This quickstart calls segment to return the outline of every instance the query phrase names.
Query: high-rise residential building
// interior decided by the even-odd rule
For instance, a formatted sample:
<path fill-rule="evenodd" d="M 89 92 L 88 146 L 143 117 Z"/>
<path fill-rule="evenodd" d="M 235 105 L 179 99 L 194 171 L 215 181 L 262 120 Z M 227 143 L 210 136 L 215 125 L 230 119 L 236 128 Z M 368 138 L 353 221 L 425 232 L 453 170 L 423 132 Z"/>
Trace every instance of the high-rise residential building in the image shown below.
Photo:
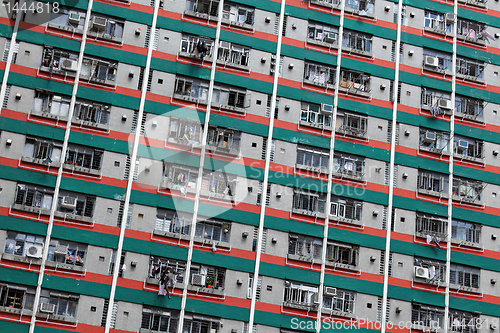
<path fill-rule="evenodd" d="M 370 332 L 500 333 L 500 91 L 500 5 L 498 0 L 85 0 L 48 1 L 4 0 L 0 9 L 1 88 L 0 93 L 0 331 L 20 333 L 66 332 L 95 333 L 276 333 L 329 332 L 358 328 Z"/>

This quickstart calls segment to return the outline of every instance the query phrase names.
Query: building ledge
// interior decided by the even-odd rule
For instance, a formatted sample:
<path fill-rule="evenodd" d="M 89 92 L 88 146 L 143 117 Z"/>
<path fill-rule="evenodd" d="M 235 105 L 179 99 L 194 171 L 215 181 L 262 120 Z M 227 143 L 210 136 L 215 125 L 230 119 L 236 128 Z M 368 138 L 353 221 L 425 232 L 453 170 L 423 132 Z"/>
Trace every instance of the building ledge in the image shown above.
<path fill-rule="evenodd" d="M 195 142 L 192 144 L 188 143 L 187 141 L 182 138 L 178 139 L 179 138 L 168 138 L 166 142 L 171 143 L 188 147 L 201 149 L 202 146 L 200 142 Z"/>
<path fill-rule="evenodd" d="M 169 231 L 154 230 L 153 233 L 155 235 L 172 238 L 178 239 L 187 240 L 189 241 L 190 237 L 189 235 L 186 235 L 178 233 L 168 232 Z"/>
<path fill-rule="evenodd" d="M 350 271 L 357 272 L 359 271 L 359 268 L 357 266 L 348 264 L 346 263 L 341 263 L 328 260 L 327 260 L 325 264 L 327 266 L 328 266 L 341 269 Z"/>
<path fill-rule="evenodd" d="M 60 165 L 60 163 L 47 163 L 42 159 L 24 156 L 22 156 L 21 159 L 21 161 L 26 163 L 30 163 L 47 166 L 48 167 L 54 167 L 58 168 Z"/>
<path fill-rule="evenodd" d="M 39 312 L 37 312 L 36 317 L 39 318 L 46 318 L 49 320 L 56 321 L 60 321 L 70 323 L 76 323 L 77 321 L 78 320 L 74 317 L 65 316 L 47 313 Z"/>
<path fill-rule="evenodd" d="M 428 152 L 437 154 L 446 156 L 450 156 L 451 155 L 449 151 L 446 151 L 443 149 L 432 148 L 423 146 L 419 146 L 419 150 Z"/>
<path fill-rule="evenodd" d="M 464 160 L 466 161 L 478 163 L 484 163 L 484 158 L 480 157 L 476 157 L 465 155 L 454 153 L 454 158 L 462 161 Z"/>
<path fill-rule="evenodd" d="M 369 91 L 365 91 L 361 90 L 361 86 L 356 86 L 355 88 L 354 84 L 351 88 L 339 86 L 339 92 L 344 92 L 350 95 L 355 95 L 367 98 L 369 98 L 371 97 L 371 93 Z"/>
<path fill-rule="evenodd" d="M 218 65 L 222 65 L 225 67 L 229 67 L 242 70 L 245 71 L 250 71 L 250 67 L 249 66 L 241 65 L 230 62 L 225 61 L 218 59 L 217 62 Z"/>
<path fill-rule="evenodd" d="M 361 56 L 368 57 L 372 57 L 374 53 L 366 51 L 344 46 L 342 46 L 342 51 Z"/>
<path fill-rule="evenodd" d="M 333 127 L 332 126 L 328 126 L 323 124 L 318 124 L 305 121 L 301 120 L 299 121 L 299 125 L 315 128 L 320 129 L 332 131 L 333 129 Z"/>
<path fill-rule="evenodd" d="M 320 305 L 316 303 L 312 304 L 305 303 L 301 303 L 290 301 L 285 301 L 287 302 L 283 302 L 282 306 L 287 307 L 301 310 L 310 311 L 317 311 L 319 306 Z"/>
<path fill-rule="evenodd" d="M 454 284 L 450 283 L 450 289 L 456 290 L 458 292 L 462 292 L 460 291 L 477 294 L 481 294 L 482 293 L 480 289 L 480 288 L 471 287 L 463 286 L 458 284 Z"/>
<path fill-rule="evenodd" d="M 367 132 L 363 130 L 354 128 L 341 126 L 341 127 L 336 128 L 336 133 L 340 134 L 347 135 L 364 139 L 368 138 L 367 137 Z"/>
<path fill-rule="evenodd" d="M 31 110 L 30 113 L 30 115 L 41 117 L 45 118 L 58 120 L 67 122 L 68 121 L 68 117 L 62 117 L 58 115 L 54 115 L 52 114 L 48 111 L 39 111 Z"/>
<path fill-rule="evenodd" d="M 83 34 L 83 29 L 75 28 L 71 26 L 54 24 L 49 22 L 48 24 L 47 22 L 47 27 L 50 28 L 66 31 L 78 34 Z"/>
<path fill-rule="evenodd" d="M 313 39 L 308 38 L 307 40 L 306 40 L 308 44 L 318 45 L 319 46 L 325 47 L 331 49 L 338 49 L 338 45 L 337 44 L 329 43 Z"/>
<path fill-rule="evenodd" d="M 82 126 L 95 128 L 106 131 L 109 130 L 109 125 L 96 123 L 91 121 L 74 118 L 73 118 L 71 122 L 74 124 L 80 125 Z"/>
<path fill-rule="evenodd" d="M 476 243 L 468 241 L 461 240 L 452 238 L 451 241 L 452 244 L 457 245 L 460 247 L 462 246 L 474 248 L 479 249 L 483 249 L 483 247 L 480 243 Z"/>
<path fill-rule="evenodd" d="M 197 293 L 211 294 L 213 295 L 220 296 L 224 296 L 224 289 L 222 288 L 220 289 L 203 287 L 199 286 L 196 286 L 189 284 L 188 283 L 187 290 L 196 292 Z"/>
<path fill-rule="evenodd" d="M 84 266 L 75 265 L 73 264 L 69 264 L 52 261 L 47 260 L 45 263 L 46 266 L 56 268 L 57 271 L 57 269 L 61 269 L 68 270 L 78 272 L 83 272 L 85 271 Z"/>
<path fill-rule="evenodd" d="M 357 181 L 364 181 L 364 173 L 361 173 L 353 171 L 345 170 L 345 169 L 341 171 L 336 171 L 333 173 L 336 177 L 344 179 L 349 179 Z"/>
<path fill-rule="evenodd" d="M 79 221 L 87 223 L 92 223 L 93 221 L 93 219 L 91 217 L 83 216 L 75 214 L 70 213 L 66 213 L 58 211 L 54 211 L 54 216 L 62 218 L 66 220 L 72 220 Z"/>
<path fill-rule="evenodd" d="M 302 209 L 292 208 L 292 213 L 304 215 L 309 216 L 311 216 L 325 218 L 325 213 L 319 212 L 314 212 Z"/>
<path fill-rule="evenodd" d="M 121 44 L 123 42 L 123 38 L 119 38 L 108 35 L 104 33 L 98 33 L 94 31 L 88 31 L 87 34 L 87 36 L 93 37 L 98 40 L 100 40 L 99 39 L 113 42 Z"/>
<path fill-rule="evenodd" d="M 428 190 L 419 188 L 417 190 L 418 193 L 436 197 L 448 199 L 449 197 L 450 196 L 446 193 L 437 192 L 432 190 Z"/>
<path fill-rule="evenodd" d="M 472 205 L 483 206 L 484 204 L 484 202 L 482 200 L 478 199 L 470 198 L 453 194 L 452 199 L 461 203 L 471 204 Z"/>
<path fill-rule="evenodd" d="M 22 315 L 31 316 L 33 312 L 30 310 L 21 309 L 12 307 L 0 306 L 0 312 L 2 312 L 16 314 Z"/>
<path fill-rule="evenodd" d="M 299 170 L 302 170 L 309 171 L 317 173 L 328 174 L 328 169 L 320 167 L 316 167 L 303 165 L 299 164 L 295 164 L 295 168 Z"/>
<path fill-rule="evenodd" d="M 72 164 L 65 163 L 64 162 L 63 167 L 66 170 L 70 170 L 73 172 L 83 173 L 92 175 L 96 176 L 100 176 L 101 174 L 101 170 L 97 170 L 89 168 L 84 168 L 86 167 L 79 166 Z"/>
<path fill-rule="evenodd" d="M 330 214 L 329 219 L 330 221 L 334 221 L 351 224 L 356 225 L 362 225 L 362 222 L 357 220 L 348 218 L 331 215 Z"/>
<path fill-rule="evenodd" d="M 50 210 L 48 209 L 44 209 L 36 207 L 23 205 L 21 204 L 13 204 L 12 209 L 17 210 L 23 211 L 36 214 L 46 215 L 50 215 Z"/>
<path fill-rule="evenodd" d="M 19 262 L 32 264 L 37 265 L 41 265 L 42 261 L 42 259 L 29 257 L 25 256 L 20 256 L 12 254 L 4 253 L 3 252 L 1 257 L 3 260 L 7 260 Z"/>
<path fill-rule="evenodd" d="M 318 264 L 321 264 L 321 259 L 314 259 L 314 258 L 302 255 L 291 254 L 287 254 L 287 258 L 291 260 L 294 260 L 306 262 Z"/>
<path fill-rule="evenodd" d="M 323 83 L 312 81 L 307 79 L 303 79 L 303 83 L 306 84 L 321 87 L 326 89 L 330 89 L 334 90 L 335 86 L 332 82 L 332 84 L 328 83 Z"/>
<path fill-rule="evenodd" d="M 323 314 L 327 314 L 331 316 L 345 317 L 350 318 L 354 318 L 355 316 L 354 314 L 346 312 L 329 309 L 325 308 L 321 308 L 321 313 Z"/>

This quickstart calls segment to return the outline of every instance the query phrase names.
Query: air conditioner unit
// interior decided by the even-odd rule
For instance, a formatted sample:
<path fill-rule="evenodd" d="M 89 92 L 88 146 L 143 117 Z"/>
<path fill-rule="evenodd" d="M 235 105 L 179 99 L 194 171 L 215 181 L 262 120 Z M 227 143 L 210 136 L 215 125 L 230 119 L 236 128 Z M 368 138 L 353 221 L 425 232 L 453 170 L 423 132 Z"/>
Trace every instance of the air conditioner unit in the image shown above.
<path fill-rule="evenodd" d="M 446 13 L 445 16 L 445 20 L 448 21 L 454 21 L 455 19 L 455 14 L 453 13 Z"/>
<path fill-rule="evenodd" d="M 193 274 L 191 278 L 191 283 L 192 285 L 201 286 L 205 286 L 206 275 L 197 274 Z"/>
<path fill-rule="evenodd" d="M 324 289 L 324 294 L 327 296 L 335 296 L 337 293 L 337 289 L 333 287 L 331 287 L 325 286 Z"/>
<path fill-rule="evenodd" d="M 337 36 L 333 33 L 327 33 L 325 37 L 325 42 L 330 43 L 336 43 L 337 39 Z"/>
<path fill-rule="evenodd" d="M 429 143 L 434 142 L 436 139 L 436 133 L 430 132 L 426 132 L 424 138 L 424 142 Z"/>
<path fill-rule="evenodd" d="M 469 143 L 467 141 L 463 140 L 458 140 L 456 143 L 457 149 L 458 151 L 462 151 L 468 149 L 468 145 Z"/>
<path fill-rule="evenodd" d="M 321 104 L 321 112 L 326 113 L 332 113 L 333 111 L 333 105 L 325 104 Z"/>
<path fill-rule="evenodd" d="M 61 202 L 61 207 L 68 209 L 75 209 L 76 207 L 77 202 L 76 198 L 68 196 L 63 196 Z"/>
<path fill-rule="evenodd" d="M 26 256 L 34 258 L 40 258 L 42 257 L 43 247 L 42 245 L 31 245 L 27 248 L 26 252 Z"/>
<path fill-rule="evenodd" d="M 55 309 L 55 304 L 45 303 L 40 303 L 40 312 L 49 313 L 54 313 Z"/>
<path fill-rule="evenodd" d="M 101 29 L 105 29 L 107 25 L 107 19 L 102 17 L 94 16 L 92 20 L 92 27 L 94 28 Z"/>
<path fill-rule="evenodd" d="M 67 59 L 63 59 L 61 64 L 61 68 L 64 70 L 76 71 L 77 69 L 77 64 L 78 64 L 76 60 Z"/>
<path fill-rule="evenodd" d="M 80 22 L 80 18 L 81 18 L 79 13 L 70 13 L 68 17 L 69 24 L 70 23 L 78 24 Z"/>
<path fill-rule="evenodd" d="M 425 56 L 425 65 L 428 66 L 433 67 L 437 67 L 439 63 L 437 57 L 427 56 Z"/>
<path fill-rule="evenodd" d="M 438 104 L 440 108 L 447 109 L 449 110 L 452 109 L 452 104 L 451 100 L 443 99 L 439 99 L 439 100 Z"/>
<path fill-rule="evenodd" d="M 56 245 L 54 250 L 54 254 L 59 255 L 67 255 L 68 251 L 68 246 L 64 245 Z"/>
<path fill-rule="evenodd" d="M 414 275 L 415 277 L 420 278 L 429 279 L 429 269 L 424 267 L 416 266 L 415 268 Z"/>

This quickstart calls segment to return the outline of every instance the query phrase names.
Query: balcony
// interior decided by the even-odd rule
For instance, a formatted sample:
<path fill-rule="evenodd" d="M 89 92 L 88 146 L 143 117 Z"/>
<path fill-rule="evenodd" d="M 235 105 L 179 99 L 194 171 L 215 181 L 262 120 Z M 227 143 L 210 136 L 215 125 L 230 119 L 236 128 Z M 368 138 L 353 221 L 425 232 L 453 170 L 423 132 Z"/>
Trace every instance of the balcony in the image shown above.
<path fill-rule="evenodd" d="M 199 293 L 211 294 L 217 296 L 224 296 L 226 269 L 210 266 L 193 264 L 191 270 L 190 278 L 188 284 L 187 289 Z"/>
<path fill-rule="evenodd" d="M 336 176 L 345 179 L 349 179 L 359 181 L 364 181 L 364 158 L 359 157 L 352 155 L 346 155 L 338 153 L 335 153 L 334 157 L 333 166 L 333 171 Z"/>
<path fill-rule="evenodd" d="M 101 39 L 109 41 L 118 43 L 122 43 L 123 39 L 124 21 L 121 21 L 114 18 L 104 17 L 100 15 L 98 16 L 93 14 L 90 19 L 89 25 L 89 29 L 87 33 L 88 38 L 92 37 L 96 39 Z"/>
<path fill-rule="evenodd" d="M 329 151 L 319 149 L 314 147 L 304 146 L 297 146 L 297 152 L 295 168 L 298 170 L 303 170 L 327 174 L 328 172 Z"/>
<path fill-rule="evenodd" d="M 170 118 L 167 142 L 179 145 L 186 146 L 193 148 L 201 148 L 201 143 L 203 126 L 202 126 L 201 122 L 188 119 L 184 119 L 172 116 Z"/>
<path fill-rule="evenodd" d="M 337 119 L 336 129 L 336 133 L 344 135 L 349 136 L 365 139 L 367 138 L 367 126 L 368 118 L 366 117 L 345 112 L 343 113 L 339 113 Z"/>
<path fill-rule="evenodd" d="M 40 297 L 40 306 L 37 313 L 37 318 L 45 318 L 51 321 L 60 321 L 73 324 L 77 322 L 76 313 L 79 297 L 78 295 L 61 292 L 42 289 Z"/>
<path fill-rule="evenodd" d="M 338 49 L 338 28 L 331 26 L 325 25 L 321 23 L 309 22 L 308 27 L 307 43 L 321 46 L 331 48 Z"/>
<path fill-rule="evenodd" d="M 437 196 L 441 198 L 449 198 L 448 187 L 448 176 L 446 175 L 430 172 L 419 171 L 417 186 L 418 193 L 420 193 L 433 196 Z"/>
<path fill-rule="evenodd" d="M 450 144 L 449 133 L 443 132 L 438 132 L 421 128 L 420 127 L 419 146 L 419 150 L 425 151 L 442 155 L 450 156 Z"/>
<path fill-rule="evenodd" d="M 288 254 L 287 255 L 288 259 L 301 261 L 312 262 L 320 264 L 321 263 L 322 247 L 322 240 L 314 238 L 301 235 L 289 234 Z"/>
<path fill-rule="evenodd" d="M 70 8 L 59 7 L 59 12 L 56 13 L 51 11 L 50 14 L 50 19 L 48 23 L 47 22 L 47 27 L 70 32 L 74 34 L 83 34 L 84 30 L 84 25 L 85 21 L 86 13 L 85 11 L 79 11 L 74 8 L 68 9 Z"/>
<path fill-rule="evenodd" d="M 93 215 L 96 198 L 95 196 L 87 195 L 79 193 L 61 191 L 58 200 L 56 210 L 53 215 L 61 218 L 83 222 L 88 223 L 93 223 Z"/>
<path fill-rule="evenodd" d="M 445 281 L 446 269 L 446 263 L 438 261 L 433 261 L 425 259 L 419 258 L 414 258 L 414 274 L 413 281 L 418 283 L 429 284 L 433 285 L 444 286 Z"/>
<path fill-rule="evenodd" d="M 2 259 L 33 264 L 36 265 L 41 265 L 42 261 L 43 248 L 45 237 L 21 233 L 17 233 L 12 231 L 7 231 L 7 238 L 6 238 L 4 251 L 2 255 Z"/>
<path fill-rule="evenodd" d="M 484 156 L 484 142 L 482 141 L 455 135 L 454 140 L 454 157 L 458 159 L 463 160 L 474 162 L 483 162 Z"/>
<path fill-rule="evenodd" d="M 31 287 L 27 286 L 11 284 L 2 284 L 0 287 L 0 312 L 12 314 L 30 316 L 32 315 L 33 305 L 35 294 L 35 287 Z"/>
<path fill-rule="evenodd" d="M 318 294 L 318 286 L 307 285 L 297 282 L 285 281 L 285 289 L 283 302 L 283 306 L 301 310 L 310 311 L 316 311 L 319 309 Z"/>
<path fill-rule="evenodd" d="M 342 50 L 351 53 L 358 55 L 370 57 L 372 56 L 372 45 L 373 41 L 371 36 L 360 33 L 359 32 L 344 30 L 342 42 Z"/>
<path fill-rule="evenodd" d="M 310 63 L 305 63 L 303 83 L 322 87 L 327 88 L 334 89 L 335 85 L 335 75 L 336 69 L 327 65 L 322 64 Z"/>
<path fill-rule="evenodd" d="M 324 291 L 323 306 L 322 304 L 321 312 L 333 316 L 337 316 L 350 318 L 354 318 L 355 301 L 356 293 L 351 291 L 340 290 L 336 288 L 325 286 Z"/>
<path fill-rule="evenodd" d="M 195 193 L 197 184 L 198 170 L 192 167 L 188 167 L 184 165 L 179 165 L 167 162 L 164 162 L 164 178 L 159 187 L 182 192 L 180 193 L 184 195 L 188 193 Z"/>
<path fill-rule="evenodd" d="M 241 28 L 253 30 L 254 20 L 254 9 L 229 2 L 225 2 L 222 12 L 222 17 L 221 22 L 230 26 L 235 26 Z M 217 20 L 219 4 L 219 0 L 188 0 L 186 3 L 186 9 L 183 14 L 206 20 Z"/>
<path fill-rule="evenodd" d="M 220 41 L 218 52 L 217 64 L 223 65 L 225 67 L 231 67 L 240 69 L 246 71 L 250 71 L 249 63 L 249 59 L 250 49 L 248 48 L 224 41 Z"/>
<path fill-rule="evenodd" d="M 302 102 L 301 107 L 301 114 L 299 122 L 300 125 L 331 131 L 332 129 L 332 117 L 333 107 L 332 105 L 324 104 L 319 105 L 310 103 Z"/>
<path fill-rule="evenodd" d="M 374 17 L 374 6 L 375 0 L 360 0 L 362 1 L 347 0 L 345 4 L 345 11 L 362 16 L 370 17 L 370 18 Z M 309 0 L 311 4 L 325 7 L 338 9 L 340 5 L 340 0 Z"/>
<path fill-rule="evenodd" d="M 29 163 L 49 166 L 56 167 L 60 167 L 60 157 L 62 149 L 62 143 L 49 140 L 41 138 L 31 137 L 26 137 L 26 141 L 21 160 L 23 162 Z"/>
<path fill-rule="evenodd" d="M 85 271 L 84 267 L 85 263 L 88 246 L 84 244 L 77 243 L 54 239 L 52 239 L 49 248 L 49 252 L 47 257 L 46 266 L 55 268 L 56 270 L 61 269 L 79 272 Z"/>
<path fill-rule="evenodd" d="M 332 196 L 331 201 L 330 217 L 329 217 L 331 221 L 336 221 L 350 224 L 361 225 L 362 202 L 347 198 L 336 197 Z"/>
<path fill-rule="evenodd" d="M 213 48 L 214 41 L 210 38 L 199 36 L 183 35 L 181 42 L 181 49 L 178 56 L 180 56 L 207 61 L 211 62 L 213 60 L 212 56 Z"/>
<path fill-rule="evenodd" d="M 341 69 L 339 90 L 348 94 L 355 95 L 362 97 L 369 98 L 371 97 L 370 76 L 364 73 L 350 70 Z"/>
<path fill-rule="evenodd" d="M 482 182 L 473 180 L 455 177 L 453 179 L 452 194 L 453 192 L 453 200 L 454 200 L 471 204 L 481 205 L 483 204 L 482 197 L 482 192 L 486 185 Z"/>
<path fill-rule="evenodd" d="M 12 208 L 13 209 L 19 210 L 31 213 L 45 215 L 50 215 L 50 213 L 53 197 L 53 191 L 54 190 L 38 186 L 22 184 L 17 184 L 16 191 L 15 199 Z"/>
<path fill-rule="evenodd" d="M 326 194 L 316 193 L 303 191 L 297 188 L 294 192 L 292 208 L 292 212 L 298 214 L 319 217 L 325 217 Z"/>

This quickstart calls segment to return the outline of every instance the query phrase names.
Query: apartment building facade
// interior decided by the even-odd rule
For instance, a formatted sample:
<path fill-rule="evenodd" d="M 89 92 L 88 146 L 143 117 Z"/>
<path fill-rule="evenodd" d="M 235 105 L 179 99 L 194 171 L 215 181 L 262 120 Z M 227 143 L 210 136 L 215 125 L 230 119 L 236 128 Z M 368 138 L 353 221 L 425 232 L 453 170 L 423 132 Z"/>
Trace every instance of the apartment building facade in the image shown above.
<path fill-rule="evenodd" d="M 0 328 L 13 332 L 115 332 L 250 333 L 327 332 L 352 326 L 369 331 L 417 331 L 473 333 L 498 333 L 500 306 L 499 232 L 500 108 L 500 4 L 496 1 L 283 0 L 279 1 L 231 0 L 93 0 L 46 2 L 5 0 L 0 8 L 0 47 L 3 51 L 0 120 L 0 211 Z"/>

